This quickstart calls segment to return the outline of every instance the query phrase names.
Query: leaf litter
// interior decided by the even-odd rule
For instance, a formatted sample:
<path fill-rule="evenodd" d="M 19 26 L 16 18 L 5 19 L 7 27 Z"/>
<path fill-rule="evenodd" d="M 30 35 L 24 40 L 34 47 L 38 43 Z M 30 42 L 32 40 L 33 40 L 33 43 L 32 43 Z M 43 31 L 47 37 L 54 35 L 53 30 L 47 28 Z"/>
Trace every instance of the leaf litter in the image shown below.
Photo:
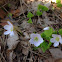
<path fill-rule="evenodd" d="M 57 58 L 57 60 L 53 57 L 56 57 L 54 56 L 54 52 L 53 50 L 51 51 L 52 50 L 47 50 L 44 54 L 40 48 L 35 50 L 32 48 L 35 46 L 29 44 L 31 43 L 28 42 L 30 38 L 30 36 L 29 38 L 30 34 L 34 32 L 39 33 L 43 32 L 43 28 L 47 26 L 53 27 L 52 28 L 57 30 L 62 27 L 62 22 L 61 24 L 62 20 L 62 13 L 61 15 L 62 8 L 60 8 L 56 7 L 56 5 L 54 6 L 53 2 L 52 4 L 51 2 L 50 6 L 46 4 L 48 6 L 49 10 L 43 13 L 44 14 L 38 17 L 36 16 L 32 17 L 32 24 L 27 23 L 28 18 L 27 17 L 27 13 L 31 11 L 35 16 L 35 12 L 37 11 L 37 7 L 39 3 L 40 4 L 44 5 L 46 1 L 47 0 L 36 0 L 38 1 L 32 0 L 22 0 L 18 1 L 20 0 L 13 1 L 15 0 L 11 1 L 7 0 L 10 2 L 8 3 L 7 4 L 10 4 L 9 9 L 8 6 L 4 5 L 5 14 L 3 11 L 2 9 L 2 11 L 4 14 L 0 16 L 1 18 L 0 25 L 5 25 L 3 24 L 7 22 L 3 21 L 4 20 L 10 20 L 15 26 L 19 26 L 18 27 L 21 31 L 22 34 L 20 36 L 20 32 L 16 32 L 19 34 L 14 34 L 18 36 L 17 37 L 9 38 L 9 36 L 4 36 L 3 33 L 1 33 L 0 38 L 0 62 L 52 62 L 50 61 L 55 62 L 59 61 L 61 62 L 62 58 L 61 60 L 62 57 L 58 56 L 60 54 L 62 54 L 62 45 L 58 47 L 60 49 L 58 49 L 60 52 L 57 54 L 56 53 L 58 52 L 55 53 L 57 56 L 58 57 L 60 58 Z M 10 18 L 6 18 L 8 17 L 6 16 L 8 12 L 12 14 L 11 18 L 9 17 Z M 51 47 L 51 49 L 54 48 L 55 50 L 56 51 L 58 50 L 56 50 L 57 49 L 53 47 Z M 6 3 L 5 4 L 7 3 L 4 2 L 0 2 L 2 4 Z M 0 32 L 3 30 L 4 31 L 2 27 L 1 28 Z M 53 10 L 52 7 L 56 8 Z M 13 39 L 15 39 L 14 42 L 13 44 Z M 10 45 L 10 50 L 8 50 L 9 48 Z M 11 41 L 8 39 L 12 39 Z M 5 15 L 6 17 L 4 17 Z M 19 40 L 18 38 L 19 36 Z M 15 43 L 16 41 L 16 45 Z"/>

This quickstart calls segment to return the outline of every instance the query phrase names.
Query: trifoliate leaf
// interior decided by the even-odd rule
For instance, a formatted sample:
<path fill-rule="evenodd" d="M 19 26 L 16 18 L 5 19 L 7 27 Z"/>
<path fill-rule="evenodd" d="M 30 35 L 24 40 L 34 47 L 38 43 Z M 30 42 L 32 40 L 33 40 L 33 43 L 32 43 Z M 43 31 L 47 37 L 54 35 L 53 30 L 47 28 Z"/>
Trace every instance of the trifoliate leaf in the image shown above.
<path fill-rule="evenodd" d="M 49 30 L 45 30 L 44 33 L 46 36 L 46 37 L 50 37 L 52 35 L 53 31 L 53 29 L 51 27 Z"/>
<path fill-rule="evenodd" d="M 45 40 L 46 36 L 44 33 L 44 32 L 40 34 L 42 38 L 44 38 Z"/>
<path fill-rule="evenodd" d="M 60 30 L 58 31 L 61 36 L 62 34 L 62 29 L 58 29 Z"/>
<path fill-rule="evenodd" d="M 61 3 L 61 0 L 56 0 L 56 3 Z"/>
<path fill-rule="evenodd" d="M 42 14 L 43 13 L 39 11 L 41 10 L 37 10 L 36 14 L 37 16 L 41 16 Z"/>
<path fill-rule="evenodd" d="M 28 23 L 32 23 L 32 19 L 30 18 L 28 21 Z"/>
<path fill-rule="evenodd" d="M 34 16 L 30 11 L 27 15 L 28 18 L 32 18 Z"/>
<path fill-rule="evenodd" d="M 62 7 L 61 0 L 56 0 L 57 6 L 58 7 Z"/>
<path fill-rule="evenodd" d="M 47 49 L 48 43 L 45 41 L 40 45 L 43 52 L 45 52 Z"/>
<path fill-rule="evenodd" d="M 45 6 L 39 4 L 38 7 L 39 11 L 41 9 L 43 11 L 48 11 L 48 8 Z"/>
<path fill-rule="evenodd" d="M 62 7 L 62 4 L 58 3 L 57 6 L 58 7 Z"/>

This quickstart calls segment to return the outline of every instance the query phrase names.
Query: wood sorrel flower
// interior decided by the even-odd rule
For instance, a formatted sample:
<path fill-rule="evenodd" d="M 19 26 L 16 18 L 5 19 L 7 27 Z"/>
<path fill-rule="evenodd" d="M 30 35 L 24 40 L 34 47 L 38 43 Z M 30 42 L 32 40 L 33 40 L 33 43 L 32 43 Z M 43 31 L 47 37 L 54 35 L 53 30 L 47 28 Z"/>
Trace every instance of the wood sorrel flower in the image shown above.
<path fill-rule="evenodd" d="M 50 27 L 46 27 L 42 30 L 49 30 Z"/>
<path fill-rule="evenodd" d="M 43 44 L 43 38 L 41 38 L 40 34 L 35 34 L 33 33 L 30 35 L 31 39 L 29 40 L 30 44 L 34 44 L 37 48 L 42 42 Z"/>
<path fill-rule="evenodd" d="M 4 29 L 8 30 L 4 32 L 4 36 L 5 35 L 11 34 L 9 35 L 12 36 L 14 35 L 13 29 L 13 25 L 8 21 L 6 22 L 10 25 L 6 25 L 5 24 Z"/>
<path fill-rule="evenodd" d="M 52 35 L 53 39 L 52 37 L 50 40 L 53 44 L 54 42 L 53 46 L 56 47 L 59 45 L 60 42 L 62 45 L 62 40 L 61 35 L 53 34 Z"/>

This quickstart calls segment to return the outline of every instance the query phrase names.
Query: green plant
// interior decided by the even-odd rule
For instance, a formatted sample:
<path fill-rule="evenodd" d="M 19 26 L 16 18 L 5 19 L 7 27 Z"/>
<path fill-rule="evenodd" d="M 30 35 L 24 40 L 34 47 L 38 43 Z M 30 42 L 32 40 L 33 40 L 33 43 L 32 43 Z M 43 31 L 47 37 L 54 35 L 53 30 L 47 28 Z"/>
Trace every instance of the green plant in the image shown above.
<path fill-rule="evenodd" d="M 38 7 L 38 9 L 36 13 L 37 16 L 41 16 L 44 11 L 48 11 L 48 8 L 45 6 L 39 4 Z M 29 18 L 28 23 L 32 23 L 32 19 L 31 18 L 35 16 L 30 12 L 28 12 L 27 17 Z"/>
<path fill-rule="evenodd" d="M 38 36 L 39 34 L 36 34 L 37 35 L 36 37 L 37 37 L 37 39 L 38 41 L 36 41 L 34 40 L 35 42 L 32 43 L 33 44 L 34 43 L 34 44 L 36 47 L 33 48 L 34 50 L 37 50 L 38 48 L 41 48 L 44 53 L 47 50 L 51 47 L 52 43 L 55 43 L 53 44 L 54 47 L 57 47 L 59 45 L 60 42 L 62 44 L 62 37 L 61 36 L 62 36 L 62 29 L 60 29 L 57 31 L 55 30 L 54 32 L 53 28 L 50 27 L 44 30 L 44 31 L 40 34 L 42 39 L 43 38 L 43 40 L 38 40 L 39 39 L 40 39 L 39 36 Z M 39 43 L 39 41 L 41 41 L 42 43 L 40 43 L 40 45 L 38 47 L 35 45 Z M 35 35 L 32 36 L 35 38 Z M 33 38 L 32 38 L 33 39 Z M 42 41 L 43 41 L 43 42 Z M 37 42 L 38 42 L 38 43 Z"/>
<path fill-rule="evenodd" d="M 56 0 L 57 6 L 58 7 L 62 7 L 61 0 Z"/>
<path fill-rule="evenodd" d="M 37 16 L 41 16 L 44 11 L 48 11 L 48 8 L 45 6 L 39 4 L 38 7 L 38 9 L 36 13 Z"/>
<path fill-rule="evenodd" d="M 27 15 L 28 19 L 29 17 L 28 23 L 32 23 L 32 19 L 30 19 L 34 16 L 30 11 Z"/>

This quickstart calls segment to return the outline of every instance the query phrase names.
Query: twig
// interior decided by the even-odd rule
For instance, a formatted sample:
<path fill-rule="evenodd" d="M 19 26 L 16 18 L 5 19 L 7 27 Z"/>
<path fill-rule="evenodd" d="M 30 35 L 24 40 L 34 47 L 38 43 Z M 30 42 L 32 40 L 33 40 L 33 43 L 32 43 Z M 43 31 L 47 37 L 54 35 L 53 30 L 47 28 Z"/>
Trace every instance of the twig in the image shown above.
<path fill-rule="evenodd" d="M 20 0 L 20 4 L 21 6 L 22 12 L 25 18 L 26 18 L 25 13 L 24 15 L 22 4 L 22 0 Z"/>

